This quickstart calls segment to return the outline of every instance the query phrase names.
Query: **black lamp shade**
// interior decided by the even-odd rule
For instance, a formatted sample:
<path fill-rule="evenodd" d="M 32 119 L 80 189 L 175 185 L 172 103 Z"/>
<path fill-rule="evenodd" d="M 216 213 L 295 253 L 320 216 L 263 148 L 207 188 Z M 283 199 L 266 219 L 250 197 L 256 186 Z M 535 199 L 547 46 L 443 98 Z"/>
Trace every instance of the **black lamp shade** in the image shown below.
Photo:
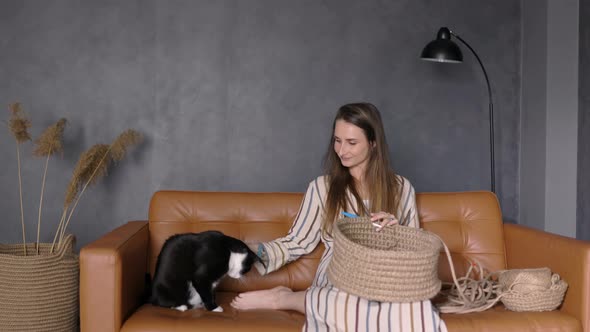
<path fill-rule="evenodd" d="M 457 63 L 461 63 L 463 59 L 462 53 L 458 45 L 451 41 L 451 34 L 448 28 L 442 27 L 437 34 L 437 39 L 432 41 L 426 45 L 421 54 L 421 60 L 440 62 Z"/>

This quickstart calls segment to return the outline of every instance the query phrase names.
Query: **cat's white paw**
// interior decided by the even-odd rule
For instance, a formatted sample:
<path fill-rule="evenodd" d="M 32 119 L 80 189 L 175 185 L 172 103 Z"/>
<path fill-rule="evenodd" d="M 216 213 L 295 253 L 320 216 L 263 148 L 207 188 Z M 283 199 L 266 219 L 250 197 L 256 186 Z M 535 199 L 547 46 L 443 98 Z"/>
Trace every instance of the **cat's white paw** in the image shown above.
<path fill-rule="evenodd" d="M 222 307 L 220 306 L 217 307 L 211 311 L 218 312 L 222 312 L 224 311 Z"/>
<path fill-rule="evenodd" d="M 189 308 L 185 305 L 181 305 L 181 306 L 171 308 L 182 312 L 183 312 L 187 310 Z"/>

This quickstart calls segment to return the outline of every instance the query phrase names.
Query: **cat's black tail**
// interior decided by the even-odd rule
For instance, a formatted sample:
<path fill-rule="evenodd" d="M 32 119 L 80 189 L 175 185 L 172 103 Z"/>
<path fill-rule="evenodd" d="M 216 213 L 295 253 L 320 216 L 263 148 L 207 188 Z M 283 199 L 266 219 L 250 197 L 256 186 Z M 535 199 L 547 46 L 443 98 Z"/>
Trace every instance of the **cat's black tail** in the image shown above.
<path fill-rule="evenodd" d="M 152 282 L 151 277 L 149 273 L 145 273 L 145 278 L 144 276 L 145 281 L 145 285 L 144 292 L 142 298 L 142 303 L 149 303 L 151 302 L 151 298 Z"/>

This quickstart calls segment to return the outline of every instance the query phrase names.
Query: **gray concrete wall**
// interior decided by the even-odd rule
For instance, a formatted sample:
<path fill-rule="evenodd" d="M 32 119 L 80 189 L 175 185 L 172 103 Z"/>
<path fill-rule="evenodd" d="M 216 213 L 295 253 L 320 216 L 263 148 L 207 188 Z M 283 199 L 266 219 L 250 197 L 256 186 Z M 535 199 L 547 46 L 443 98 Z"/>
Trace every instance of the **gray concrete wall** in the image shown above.
<path fill-rule="evenodd" d="M 482 73 L 474 57 L 464 48 L 465 63 L 457 66 L 423 62 L 417 58 L 425 44 L 434 38 L 439 27 L 450 26 L 476 49 L 488 71 L 494 94 L 496 118 L 497 191 L 506 221 L 515 222 L 519 212 L 519 137 L 521 21 L 520 2 L 512 1 L 477 2 L 458 0 L 443 2 L 420 1 L 239 1 L 235 0 L 215 1 L 145 0 L 139 1 L 7 0 L 0 2 L 0 100 L 3 105 L 19 100 L 33 120 L 33 135 L 63 116 L 70 120 L 65 139 L 66 153 L 50 162 L 41 240 L 50 241 L 62 208 L 65 187 L 80 153 L 97 142 L 108 142 L 129 126 L 145 133 L 146 141 L 84 195 L 70 225 L 81 246 L 129 220 L 146 219 L 149 200 L 153 192 L 160 189 L 256 191 L 303 191 L 310 180 L 321 173 L 321 159 L 326 149 L 332 119 L 339 105 L 360 100 L 374 102 L 382 111 L 396 171 L 412 180 L 418 191 L 489 190 L 487 94 Z M 6 129 L 0 132 L 0 151 L 3 155 L 0 174 L 0 210 L 5 215 L 0 225 L 0 243 L 17 242 L 21 239 L 15 145 Z M 28 240 L 34 239 L 43 161 L 31 157 L 31 145 L 23 145 L 23 187 Z"/>
<path fill-rule="evenodd" d="M 578 0 L 548 1 L 547 44 L 547 120 L 546 141 L 547 145 L 546 158 L 546 182 L 545 229 L 551 232 L 576 238 L 577 177 L 578 133 L 578 52 L 578 37 L 579 33 L 578 18 Z"/>
<path fill-rule="evenodd" d="M 519 223 L 542 230 L 545 226 L 545 202 L 546 170 L 547 80 L 547 1 L 522 0 L 522 74 L 521 89 L 522 93 L 521 106 L 520 169 L 520 214 Z"/>
<path fill-rule="evenodd" d="M 590 40 L 590 3 L 587 1 L 580 1 L 579 16 L 579 103 L 578 138 L 578 169 L 577 167 L 578 180 L 577 221 L 577 238 L 585 240 L 590 240 L 590 146 Z"/>
<path fill-rule="evenodd" d="M 587 130 L 584 123 L 584 105 L 585 91 L 583 69 L 588 56 L 584 54 L 584 16 L 578 0 L 560 1 L 527 1 L 522 1 L 523 25 L 522 95 L 521 126 L 521 150 L 520 223 L 559 234 L 584 239 L 590 236 L 585 228 L 583 212 L 588 200 L 584 198 L 588 189 L 586 177 L 587 161 L 584 141 Z"/>

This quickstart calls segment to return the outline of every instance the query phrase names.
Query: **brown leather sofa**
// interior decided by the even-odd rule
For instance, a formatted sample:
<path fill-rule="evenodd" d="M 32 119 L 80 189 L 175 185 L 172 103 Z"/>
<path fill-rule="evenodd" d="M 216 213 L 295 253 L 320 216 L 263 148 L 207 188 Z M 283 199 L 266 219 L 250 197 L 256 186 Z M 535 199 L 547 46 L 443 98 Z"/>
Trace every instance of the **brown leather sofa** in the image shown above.
<path fill-rule="evenodd" d="M 323 246 L 319 246 L 313 253 L 262 278 L 254 269 L 240 281 L 228 278 L 219 285 L 217 299 L 225 311 L 221 313 L 197 309 L 184 312 L 151 306 L 141 302 L 144 285 L 144 274 L 148 271 L 153 273 L 157 256 L 165 239 L 174 233 L 193 232 L 215 229 L 250 243 L 274 239 L 286 233 L 298 210 L 302 197 L 301 193 L 246 193 L 161 191 L 154 194 L 149 207 L 149 221 L 133 221 L 125 224 L 83 248 L 80 254 L 80 300 L 81 330 L 102 332 L 119 331 L 129 332 L 186 331 L 300 331 L 304 321 L 303 315 L 296 312 L 273 310 L 238 311 L 229 306 L 231 299 L 239 292 L 261 289 L 284 285 L 296 290 L 305 290 L 312 280 Z M 450 248 L 458 277 L 464 275 L 470 261 L 478 260 L 488 271 L 518 268 L 548 267 L 570 284 L 562 306 L 558 310 L 549 312 L 514 312 L 506 310 L 501 304 L 485 312 L 465 314 L 442 314 L 449 331 L 590 331 L 590 244 L 513 224 L 503 224 L 497 198 L 490 192 L 465 192 L 461 193 L 423 193 L 416 195 L 422 227 L 441 236 Z M 452 280 L 445 253 L 440 258 L 439 273 L 441 280 Z"/>

